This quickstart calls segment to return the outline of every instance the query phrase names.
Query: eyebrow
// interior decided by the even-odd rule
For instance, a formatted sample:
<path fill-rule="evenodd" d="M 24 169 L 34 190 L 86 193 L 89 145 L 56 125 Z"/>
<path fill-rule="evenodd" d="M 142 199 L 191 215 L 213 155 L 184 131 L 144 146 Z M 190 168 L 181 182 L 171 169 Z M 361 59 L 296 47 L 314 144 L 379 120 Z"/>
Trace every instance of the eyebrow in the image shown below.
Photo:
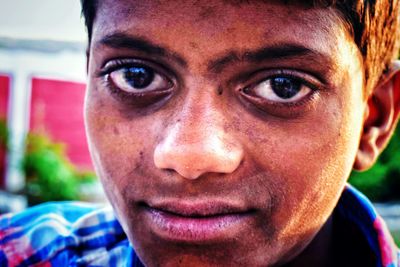
<path fill-rule="evenodd" d="M 311 59 L 322 58 L 326 59 L 326 55 L 323 53 L 298 44 L 286 43 L 278 43 L 255 50 L 242 52 L 232 51 L 225 51 L 222 56 L 214 60 L 209 61 L 207 65 L 209 71 L 216 73 L 220 72 L 229 65 L 238 62 L 244 62 L 259 63 L 265 61 L 274 61 L 288 59 L 298 59 L 306 57 Z M 96 43 L 96 46 L 102 45 L 118 49 L 128 49 L 135 50 L 149 54 L 172 59 L 182 66 L 187 68 L 188 64 L 187 61 L 179 54 L 145 39 L 145 38 L 128 35 L 120 32 L 116 32 L 105 36 Z"/>
<path fill-rule="evenodd" d="M 226 53 L 226 55 L 216 60 L 211 61 L 208 65 L 208 69 L 213 71 L 217 73 L 223 70 L 226 66 L 236 62 L 244 62 L 259 63 L 265 61 L 274 61 L 295 58 L 302 58 L 306 56 L 312 58 L 317 58 L 326 57 L 323 53 L 311 49 L 301 45 L 293 44 L 277 44 L 269 46 L 263 47 L 259 49 L 252 51 L 246 51 L 242 53 L 238 53 L 233 51 Z"/>
<path fill-rule="evenodd" d="M 131 49 L 140 51 L 148 54 L 155 55 L 162 57 L 171 58 L 173 59 L 181 65 L 185 67 L 187 66 L 187 63 L 182 57 L 175 53 L 168 51 L 168 49 L 162 47 L 154 44 L 144 38 L 130 36 L 123 33 L 112 33 L 114 34 L 107 35 L 97 42 L 95 46 L 102 45 L 117 49 Z"/>

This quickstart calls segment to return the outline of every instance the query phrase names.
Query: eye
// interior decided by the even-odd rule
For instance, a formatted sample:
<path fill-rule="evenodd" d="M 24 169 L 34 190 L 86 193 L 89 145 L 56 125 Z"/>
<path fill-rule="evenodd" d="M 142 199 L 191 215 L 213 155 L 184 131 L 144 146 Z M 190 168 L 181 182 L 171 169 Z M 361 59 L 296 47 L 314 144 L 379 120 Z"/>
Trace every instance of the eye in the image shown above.
<path fill-rule="evenodd" d="M 312 89 L 306 85 L 300 79 L 291 77 L 277 76 L 278 77 L 269 78 L 259 83 L 252 87 L 246 88 L 245 92 L 257 97 L 260 97 L 266 100 L 271 102 L 286 103 L 293 103 L 299 101 L 311 93 Z"/>
<path fill-rule="evenodd" d="M 267 69 L 253 74 L 245 83 L 249 85 L 243 87 L 243 83 L 237 90 L 240 99 L 244 105 L 253 110 L 261 111 L 265 114 L 287 119 L 293 119 L 302 117 L 312 111 L 320 101 L 327 88 L 324 82 L 317 78 L 315 74 L 311 74 L 301 71 L 289 69 Z"/>
<path fill-rule="evenodd" d="M 171 87 L 171 82 L 164 76 L 154 71 L 152 68 L 144 66 L 131 66 L 127 67 L 122 67 L 110 72 L 109 76 L 114 85 L 119 89 L 128 93 L 143 93 L 149 91 L 165 90 Z"/>

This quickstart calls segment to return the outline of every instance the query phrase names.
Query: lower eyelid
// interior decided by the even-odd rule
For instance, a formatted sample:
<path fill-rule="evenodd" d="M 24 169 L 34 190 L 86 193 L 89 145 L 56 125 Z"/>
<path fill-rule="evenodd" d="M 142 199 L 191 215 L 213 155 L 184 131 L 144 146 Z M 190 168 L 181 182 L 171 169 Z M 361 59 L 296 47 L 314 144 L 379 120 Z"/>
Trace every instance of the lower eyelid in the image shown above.
<path fill-rule="evenodd" d="M 255 96 L 251 94 L 247 93 L 245 89 L 242 89 L 238 91 L 241 100 L 246 102 L 246 105 L 252 105 L 256 107 L 261 110 L 265 111 L 269 113 L 270 109 L 281 109 L 286 112 L 292 109 L 296 109 L 303 106 L 307 106 L 307 104 L 311 104 L 316 103 L 320 96 L 320 92 L 316 90 L 310 90 L 310 92 L 299 100 L 290 102 L 284 102 L 272 101 Z"/>
<path fill-rule="evenodd" d="M 101 82 L 101 87 L 106 89 L 107 92 L 115 99 L 119 102 L 127 106 L 132 107 L 140 108 L 148 106 L 158 102 L 162 99 L 168 99 L 173 92 L 173 88 L 169 87 L 163 90 L 156 90 L 148 91 L 141 93 L 123 91 L 115 86 L 112 81 L 107 74 L 106 77 L 102 77 Z"/>

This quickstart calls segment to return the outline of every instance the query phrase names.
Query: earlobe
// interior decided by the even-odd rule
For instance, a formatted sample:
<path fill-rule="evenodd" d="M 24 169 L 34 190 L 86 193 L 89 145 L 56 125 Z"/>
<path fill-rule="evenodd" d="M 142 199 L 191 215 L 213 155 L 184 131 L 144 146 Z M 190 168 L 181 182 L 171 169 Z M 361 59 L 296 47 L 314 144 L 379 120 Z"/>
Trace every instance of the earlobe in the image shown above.
<path fill-rule="evenodd" d="M 396 60 L 393 64 L 391 69 L 388 74 L 384 74 L 384 76 L 369 97 L 365 117 L 363 132 L 361 136 L 359 147 L 353 168 L 356 170 L 363 171 L 369 168 L 374 164 L 378 157 L 385 147 L 393 133 L 396 127 L 397 122 L 399 118 L 400 108 L 400 62 Z"/>

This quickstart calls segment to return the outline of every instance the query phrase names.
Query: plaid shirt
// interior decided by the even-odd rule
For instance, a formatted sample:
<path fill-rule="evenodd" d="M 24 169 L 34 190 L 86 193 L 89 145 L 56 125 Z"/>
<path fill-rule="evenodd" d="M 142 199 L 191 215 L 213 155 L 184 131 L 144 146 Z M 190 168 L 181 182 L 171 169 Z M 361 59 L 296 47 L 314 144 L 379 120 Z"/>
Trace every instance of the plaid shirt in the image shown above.
<path fill-rule="evenodd" d="M 7 214 L 0 217 L 0 266 L 75 266 L 142 266 L 119 223 L 115 217 L 111 208 L 99 208 L 93 205 L 74 202 L 64 202 L 62 203 L 49 203 L 37 206 L 18 214 Z M 395 245 L 382 219 L 376 213 L 371 204 L 363 195 L 349 185 L 344 192 L 334 212 L 334 216 L 338 216 L 356 226 L 365 238 L 368 247 L 376 260 L 375 266 L 394 267 L 400 267 L 399 258 L 399 250 Z"/>

